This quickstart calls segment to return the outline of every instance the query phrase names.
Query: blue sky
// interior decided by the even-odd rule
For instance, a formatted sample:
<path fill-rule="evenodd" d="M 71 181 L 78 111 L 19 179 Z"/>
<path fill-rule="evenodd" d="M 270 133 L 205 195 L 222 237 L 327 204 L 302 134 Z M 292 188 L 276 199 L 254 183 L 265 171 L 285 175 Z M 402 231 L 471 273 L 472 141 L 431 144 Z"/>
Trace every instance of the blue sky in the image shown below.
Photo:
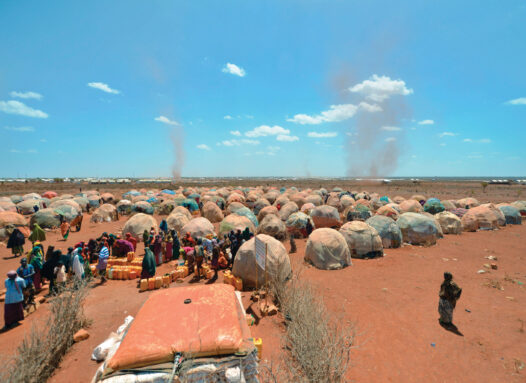
<path fill-rule="evenodd" d="M 438 2 L 378 1 L 193 1 L 22 1 L 0 1 L 0 139 L 2 143 L 0 177 L 71 176 L 169 176 L 175 166 L 185 176 L 489 176 L 526 175 L 526 72 L 526 3 L 522 1 L 442 1 Z"/>

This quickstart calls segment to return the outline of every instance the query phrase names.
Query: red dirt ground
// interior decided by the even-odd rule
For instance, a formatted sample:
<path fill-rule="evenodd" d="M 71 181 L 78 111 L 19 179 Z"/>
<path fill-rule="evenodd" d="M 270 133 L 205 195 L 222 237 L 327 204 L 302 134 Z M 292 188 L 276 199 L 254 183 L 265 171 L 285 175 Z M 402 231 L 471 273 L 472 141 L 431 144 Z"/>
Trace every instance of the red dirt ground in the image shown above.
<path fill-rule="evenodd" d="M 526 224 L 491 232 L 464 233 L 458 236 L 449 235 L 430 248 L 408 246 L 398 249 L 386 249 L 386 257 L 373 260 L 353 260 L 353 266 L 339 271 L 322 271 L 305 265 L 302 261 L 306 240 L 297 240 L 298 252 L 291 256 L 294 269 L 305 268 L 301 276 L 312 282 L 323 296 L 329 309 L 346 321 L 352 321 L 357 329 L 356 347 L 352 351 L 352 365 L 347 374 L 348 380 L 358 382 L 526 382 L 526 368 L 521 370 L 522 363 L 526 363 L 525 329 L 522 324 L 526 319 L 526 292 L 522 283 L 526 283 Z M 127 315 L 135 315 L 150 293 L 139 293 L 135 281 L 110 281 L 104 285 L 95 284 L 86 301 L 85 308 L 87 316 L 93 320 L 89 339 L 73 346 L 50 381 L 55 382 L 89 382 L 99 365 L 90 360 L 91 351 L 124 321 Z M 438 291 L 445 269 L 452 272 L 464 292 L 455 311 L 454 321 L 464 336 L 459 336 L 445 330 L 437 322 Z M 263 338 L 263 359 L 279 360 L 284 353 L 280 343 L 282 330 L 278 316 L 263 319 L 252 330 L 254 336 Z M 77 242 L 98 235 L 104 231 L 118 232 L 124 224 L 126 217 L 117 222 L 91 225 L 87 216 L 81 233 L 72 233 L 67 242 L 59 241 L 59 232 L 49 232 L 45 245 L 54 244 L 63 250 Z M 44 323 L 48 304 L 44 304 L 18 327 L 0 335 L 0 354 L 11 356 L 33 323 Z M 0 276 L 18 266 L 19 259 L 8 259 L 11 253 L 0 244 Z M 484 256 L 495 255 L 499 269 L 483 274 L 476 274 L 488 261 Z M 503 291 L 486 285 L 490 282 L 502 284 Z M 167 263 L 160 270 L 160 274 L 172 267 Z M 244 292 L 244 300 L 247 305 L 250 293 Z M 179 331 L 176 322 L 173 331 Z M 171 288 L 182 286 L 176 283 Z"/>

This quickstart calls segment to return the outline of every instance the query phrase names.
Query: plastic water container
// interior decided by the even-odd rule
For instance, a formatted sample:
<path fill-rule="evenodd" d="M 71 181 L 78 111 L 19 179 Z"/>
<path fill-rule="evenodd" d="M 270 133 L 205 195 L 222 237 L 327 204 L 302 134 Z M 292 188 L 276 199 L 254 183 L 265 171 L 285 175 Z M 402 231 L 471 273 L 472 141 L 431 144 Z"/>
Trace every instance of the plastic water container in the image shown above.
<path fill-rule="evenodd" d="M 138 274 L 136 270 L 132 270 L 130 271 L 129 272 L 129 279 L 133 279 L 137 278 Z"/>
<path fill-rule="evenodd" d="M 169 287 L 171 280 L 170 275 L 165 275 L 163 276 L 162 277 L 162 286 L 165 287 Z"/>
<path fill-rule="evenodd" d="M 253 338 L 253 342 L 257 350 L 259 360 L 260 359 L 262 358 L 262 352 L 263 346 L 262 339 L 260 338 Z"/>
<path fill-rule="evenodd" d="M 162 277 L 158 276 L 159 277 L 155 277 L 155 289 L 157 289 L 161 288 L 163 282 Z"/>
<path fill-rule="evenodd" d="M 114 269 L 112 268 L 110 268 L 107 273 L 108 279 L 113 279 Z"/>
<path fill-rule="evenodd" d="M 154 290 L 155 288 L 155 278 L 149 278 L 148 281 L 148 290 Z"/>
<path fill-rule="evenodd" d="M 142 279 L 140 282 L 140 290 L 141 292 L 144 291 L 148 290 L 148 280 L 146 279 Z"/>

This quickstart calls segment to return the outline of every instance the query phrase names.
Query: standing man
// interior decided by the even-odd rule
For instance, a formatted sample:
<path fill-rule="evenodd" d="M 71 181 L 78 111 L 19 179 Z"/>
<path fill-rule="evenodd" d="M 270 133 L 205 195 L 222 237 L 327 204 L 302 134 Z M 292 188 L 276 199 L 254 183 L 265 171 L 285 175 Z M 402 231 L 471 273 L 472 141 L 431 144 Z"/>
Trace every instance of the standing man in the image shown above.
<path fill-rule="evenodd" d="M 452 322 L 453 318 L 453 311 L 456 305 L 457 300 L 461 297 L 462 289 L 453 281 L 453 277 L 451 273 L 445 271 L 444 276 L 444 280 L 441 286 L 439 294 L 440 299 L 439 300 L 438 311 L 440 315 L 439 323 L 445 328 L 449 328 L 453 326 Z"/>

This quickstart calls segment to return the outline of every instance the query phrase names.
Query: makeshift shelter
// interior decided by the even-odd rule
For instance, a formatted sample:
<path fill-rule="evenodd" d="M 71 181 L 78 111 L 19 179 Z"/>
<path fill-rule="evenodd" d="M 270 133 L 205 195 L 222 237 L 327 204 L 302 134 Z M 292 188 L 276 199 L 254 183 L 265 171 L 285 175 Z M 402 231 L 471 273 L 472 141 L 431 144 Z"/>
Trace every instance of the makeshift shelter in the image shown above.
<path fill-rule="evenodd" d="M 35 199 L 39 199 L 42 197 L 39 194 L 35 193 L 29 193 L 24 195 L 23 194 L 22 199 L 25 200 Z"/>
<path fill-rule="evenodd" d="M 213 224 L 207 219 L 203 217 L 192 218 L 187 224 L 185 224 L 181 230 L 181 234 L 189 232 L 193 238 L 203 238 L 209 235 L 215 236 L 214 228 Z"/>
<path fill-rule="evenodd" d="M 138 201 L 132 205 L 132 212 L 143 213 L 152 215 L 154 213 L 154 209 L 152 205 L 149 203 L 145 201 Z"/>
<path fill-rule="evenodd" d="M 305 198 L 305 203 L 311 203 L 316 206 L 319 206 L 323 204 L 323 201 L 321 195 L 315 194 L 311 194 L 306 197 Z"/>
<path fill-rule="evenodd" d="M 437 237 L 438 238 L 443 238 L 444 236 L 442 229 L 440 224 L 436 218 L 436 216 L 431 214 L 427 212 L 423 212 L 419 213 L 425 216 L 426 216 L 434 221 L 438 232 Z"/>
<path fill-rule="evenodd" d="M 73 198 L 73 201 L 77 203 L 80 207 L 82 210 L 82 212 L 86 212 L 89 204 L 89 200 L 85 197 L 79 196 L 77 196 Z"/>
<path fill-rule="evenodd" d="M 313 231 L 308 239 L 305 252 L 305 261 L 311 263 L 318 269 L 330 270 L 339 269 L 352 265 L 350 250 L 344 237 L 342 234 L 335 230 L 330 228 L 321 228 Z"/>
<path fill-rule="evenodd" d="M 409 198 L 418 202 L 422 205 L 426 202 L 427 198 L 423 195 L 416 194 L 410 197 L 412 198 Z"/>
<path fill-rule="evenodd" d="M 429 198 L 423 206 L 425 212 L 427 212 L 431 214 L 436 214 L 441 212 L 445 210 L 445 208 L 441 201 L 435 198 Z"/>
<path fill-rule="evenodd" d="M 518 209 L 522 217 L 526 216 L 526 201 L 516 201 L 512 203 L 511 204 L 511 205 Z"/>
<path fill-rule="evenodd" d="M 374 258 L 383 256 L 383 251 L 382 240 L 375 228 L 364 222 L 358 221 L 354 221 L 343 224 L 339 231 L 344 237 L 351 253 L 351 257 L 356 258 Z"/>
<path fill-rule="evenodd" d="M 310 222 L 313 228 L 315 228 L 315 224 L 310 216 L 301 212 L 297 212 L 290 215 L 285 224 L 287 231 L 296 236 L 308 237 L 307 229 L 307 222 L 311 221 Z"/>
<path fill-rule="evenodd" d="M 101 198 L 104 203 L 108 203 L 114 201 L 115 199 L 114 195 L 112 193 L 106 192 L 101 195 Z"/>
<path fill-rule="evenodd" d="M 176 205 L 176 203 L 172 200 L 165 200 L 167 201 L 163 201 L 158 208 L 158 214 L 163 215 L 168 215 L 172 212 Z"/>
<path fill-rule="evenodd" d="M 31 218 L 30 223 L 30 227 L 32 227 L 34 223 L 37 223 L 41 228 L 46 229 L 51 229 L 56 228 L 60 226 L 60 216 L 54 209 L 50 208 L 45 208 L 47 209 L 42 209 L 35 213 Z"/>
<path fill-rule="evenodd" d="M 250 232 L 255 233 L 256 228 L 252 222 L 249 218 L 245 216 L 239 215 L 236 212 L 225 217 L 221 222 L 219 226 L 219 234 L 221 237 L 225 234 L 227 234 L 231 231 L 241 230 L 242 232 L 245 228 L 249 228 Z"/>
<path fill-rule="evenodd" d="M 142 195 L 132 196 L 131 199 L 132 203 L 134 203 L 142 201 L 146 201 L 150 198 L 148 196 L 144 195 L 140 194 Z"/>
<path fill-rule="evenodd" d="M 255 250 L 255 237 L 244 243 L 239 249 L 235 258 L 232 273 L 243 280 L 243 289 L 250 289 L 256 287 L 256 280 L 258 288 L 265 285 L 265 269 L 260 266 L 256 261 Z M 277 277 L 284 278 L 288 278 L 291 273 L 291 268 L 289 256 L 287 251 L 281 242 L 269 235 L 263 234 L 258 234 L 257 239 L 263 243 L 266 248 L 266 265 L 267 281 L 270 281 Z"/>
<path fill-rule="evenodd" d="M 500 206 L 497 208 L 501 211 L 505 218 L 506 224 L 521 225 L 522 221 L 521 215 L 519 209 L 511 205 L 503 205 L 505 206 Z"/>
<path fill-rule="evenodd" d="M 172 212 L 171 213 L 171 214 L 175 214 L 177 213 L 185 215 L 188 219 L 189 220 L 191 220 L 193 217 L 189 210 L 186 208 L 182 206 L 176 206 Z"/>
<path fill-rule="evenodd" d="M 385 216 L 381 215 L 375 215 L 365 221 L 368 225 L 376 229 L 381 239 L 383 248 L 399 248 L 402 244 L 402 235 L 401 231 L 399 227 L 394 220 Z"/>
<path fill-rule="evenodd" d="M 210 201 L 204 204 L 202 210 L 202 216 L 209 220 L 210 222 L 214 223 L 221 222 L 224 218 L 223 212 L 221 210 L 214 202 Z"/>
<path fill-rule="evenodd" d="M 406 212 L 418 213 L 423 211 L 422 205 L 416 200 L 414 199 L 410 199 L 408 200 L 402 201 L 399 205 L 401 213 L 408 213 Z"/>
<path fill-rule="evenodd" d="M 18 228 L 25 236 L 29 235 L 29 231 L 27 228 L 27 222 L 25 217 L 15 212 L 8 211 L 0 212 L 0 241 L 8 240 L 9 234 L 6 229 L 10 226 Z"/>
<path fill-rule="evenodd" d="M 305 203 L 305 199 L 306 197 L 304 193 L 300 192 L 297 192 L 289 195 L 289 199 L 290 201 L 295 203 L 298 207 L 304 204 Z"/>
<path fill-rule="evenodd" d="M 5 211 L 16 212 L 16 206 L 13 202 L 9 201 L 0 201 L 0 208 L 1 208 Z"/>
<path fill-rule="evenodd" d="M 415 245 L 422 245 L 427 246 L 436 244 L 437 239 L 440 235 L 436 222 L 432 219 L 422 214 L 409 212 L 401 214 L 397 222 L 397 224 L 400 228 L 404 242 Z"/>
<path fill-rule="evenodd" d="M 56 192 L 52 191 L 47 191 L 42 194 L 42 197 L 50 199 L 56 197 L 58 194 Z"/>
<path fill-rule="evenodd" d="M 187 209 L 191 212 L 195 212 L 199 211 L 199 206 L 197 202 L 194 199 L 188 198 L 182 202 L 181 206 L 185 207 Z"/>
<path fill-rule="evenodd" d="M 257 383 L 257 351 L 247 324 L 245 310 L 238 294 L 231 285 L 222 284 L 198 285 L 161 290 L 151 294 L 123 334 L 122 341 L 116 343 L 110 351 L 108 358 L 99 370 L 92 381 L 96 383 L 138 382 L 159 383 L 175 382 L 198 383 L 202 382 Z M 178 323 L 179 331 L 174 331 L 173 324 Z"/>
<path fill-rule="evenodd" d="M 258 216 L 258 221 L 260 222 L 264 219 L 266 215 L 271 214 L 273 214 L 279 217 L 279 212 L 275 206 L 266 206 L 259 211 Z"/>
<path fill-rule="evenodd" d="M 33 214 L 34 212 L 39 210 L 43 208 L 41 200 L 33 199 L 28 199 L 30 200 L 25 200 L 20 202 L 16 205 L 16 209 L 20 214 L 27 215 Z"/>
<path fill-rule="evenodd" d="M 11 195 L 10 197 L 11 201 L 15 204 L 20 202 L 23 201 L 23 197 L 19 195 Z"/>
<path fill-rule="evenodd" d="M 300 209 L 300 211 L 306 214 L 310 214 L 310 211 L 315 208 L 315 205 L 312 203 L 308 202 L 308 203 L 303 204 Z"/>
<path fill-rule="evenodd" d="M 343 213 L 344 221 L 348 222 L 355 221 L 365 221 L 373 215 L 369 207 L 361 204 L 357 205 L 348 207 Z"/>
<path fill-rule="evenodd" d="M 242 207 L 244 208 L 238 209 L 235 213 L 235 214 L 247 217 L 257 229 L 259 223 L 256 217 L 250 209 L 246 207 Z"/>
<path fill-rule="evenodd" d="M 168 225 L 169 230 L 176 230 L 176 232 L 180 235 L 182 232 L 182 228 L 188 223 L 189 223 L 191 218 L 188 218 L 188 216 L 179 212 L 174 211 L 168 216 L 166 220 Z"/>
<path fill-rule="evenodd" d="M 99 207 L 101 203 L 101 200 L 99 196 L 95 194 L 88 195 L 88 199 L 90 207 L 95 208 Z"/>
<path fill-rule="evenodd" d="M 281 195 L 274 201 L 273 206 L 275 206 L 277 207 L 279 204 L 281 208 L 282 207 L 289 202 L 290 202 L 289 198 L 285 195 Z"/>
<path fill-rule="evenodd" d="M 342 211 L 343 208 L 338 194 L 335 194 L 331 193 L 325 204 L 327 206 L 334 207 L 338 212 Z"/>
<path fill-rule="evenodd" d="M 80 212 L 74 207 L 70 205 L 61 205 L 53 209 L 56 213 L 65 219 L 66 221 L 70 222 L 72 221 L 83 213 L 80 210 Z"/>
<path fill-rule="evenodd" d="M 273 237 L 281 241 L 287 238 L 287 228 L 284 222 L 280 218 L 273 214 L 269 214 L 260 223 L 256 233 L 261 234 L 265 234 Z"/>
<path fill-rule="evenodd" d="M 296 212 L 300 210 L 296 202 L 291 201 L 283 205 L 279 211 L 279 217 L 280 217 L 282 221 L 286 221 L 291 214 Z"/>
<path fill-rule="evenodd" d="M 376 212 L 377 215 L 380 215 L 388 217 L 396 221 L 397 220 L 399 216 L 399 212 L 392 207 L 387 205 L 380 207 Z"/>
<path fill-rule="evenodd" d="M 331 227 L 338 227 L 341 225 L 339 213 L 335 207 L 326 205 L 315 207 L 315 208 L 311 210 L 310 215 L 314 223 L 316 228 Z"/>
<path fill-rule="evenodd" d="M 260 198 L 256 200 L 253 205 L 253 211 L 256 216 L 257 216 L 262 209 L 271 205 L 269 201 L 263 198 Z M 259 221 L 259 216 L 258 219 Z"/>
<path fill-rule="evenodd" d="M 229 214 L 234 213 L 238 210 L 243 208 L 246 206 L 239 202 L 231 202 L 227 207 L 227 211 Z"/>
<path fill-rule="evenodd" d="M 486 207 L 490 209 L 497 219 L 497 222 L 498 226 L 505 226 L 506 224 L 506 220 L 504 215 L 501 210 L 497 208 L 494 204 L 490 203 L 486 203 L 488 204 L 479 205 L 482 207 Z"/>
<path fill-rule="evenodd" d="M 444 234 L 461 234 L 462 230 L 462 226 L 460 218 L 451 212 L 447 211 L 443 211 L 435 215 L 436 220 L 438 221 Z"/>
<path fill-rule="evenodd" d="M 116 205 L 117 211 L 122 215 L 128 215 L 132 213 L 132 203 L 131 201 L 126 199 L 121 199 Z"/>
<path fill-rule="evenodd" d="M 227 205 L 229 205 L 234 202 L 244 203 L 245 201 L 245 197 L 241 194 L 234 192 L 228 196 L 228 197 L 226 201 L 227 203 Z"/>
<path fill-rule="evenodd" d="M 457 201 L 457 205 L 462 208 L 469 209 L 476 207 L 480 205 L 479 201 L 476 199 L 471 197 L 467 197 L 467 198 L 460 199 Z"/>
<path fill-rule="evenodd" d="M 90 221 L 96 223 L 109 222 L 117 220 L 118 214 L 117 209 L 113 204 L 105 203 L 95 210 L 91 216 Z"/>
<path fill-rule="evenodd" d="M 405 201 L 405 198 L 401 196 L 394 196 L 396 197 L 392 197 L 394 198 L 392 199 L 394 203 L 400 204 L 401 202 Z"/>
<path fill-rule="evenodd" d="M 65 207 L 63 206 L 68 206 L 74 209 L 77 213 L 77 215 L 82 214 L 82 207 L 76 202 L 72 199 L 66 199 L 62 200 L 59 200 L 51 203 L 48 207 L 51 208 L 55 209 Z M 64 211 L 68 211 L 67 207 Z"/>
<path fill-rule="evenodd" d="M 451 211 L 457 208 L 456 201 L 450 200 L 444 200 L 446 201 L 441 201 L 441 202 L 444 207 L 446 211 Z"/>
<path fill-rule="evenodd" d="M 149 233 L 152 227 L 157 231 L 158 225 L 156 220 L 150 215 L 142 213 L 137 213 L 129 218 L 125 224 L 122 231 L 122 235 L 124 238 L 126 234 L 129 233 L 138 241 L 142 241 L 142 237 L 145 230 Z"/>

